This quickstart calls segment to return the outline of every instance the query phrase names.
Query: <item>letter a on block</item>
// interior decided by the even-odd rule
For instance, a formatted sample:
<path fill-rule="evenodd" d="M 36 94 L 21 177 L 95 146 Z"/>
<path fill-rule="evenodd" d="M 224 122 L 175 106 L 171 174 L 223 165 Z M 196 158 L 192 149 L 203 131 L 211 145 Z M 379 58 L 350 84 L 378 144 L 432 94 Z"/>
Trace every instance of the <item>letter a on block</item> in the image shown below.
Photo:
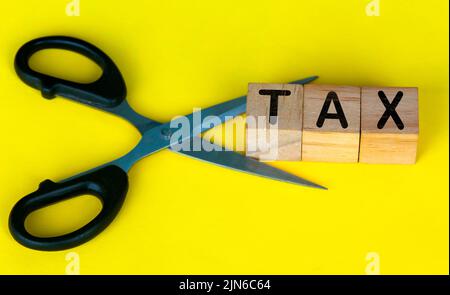
<path fill-rule="evenodd" d="M 360 162 L 367 163 L 406 164 L 413 164 L 416 160 L 418 137 L 418 88 L 367 87 L 362 87 L 361 124 L 361 133 Z"/>
<path fill-rule="evenodd" d="M 271 84 L 249 83 L 247 99 L 247 136 L 246 155 L 264 161 L 280 160 L 293 161 L 297 161 L 301 160 L 301 148 L 303 104 L 303 86 L 292 84 Z"/>
<path fill-rule="evenodd" d="M 360 125 L 360 88 L 351 86 L 311 85 L 305 85 L 304 96 L 304 122 L 302 152 L 302 160 L 307 161 L 334 162 L 358 162 Z"/>

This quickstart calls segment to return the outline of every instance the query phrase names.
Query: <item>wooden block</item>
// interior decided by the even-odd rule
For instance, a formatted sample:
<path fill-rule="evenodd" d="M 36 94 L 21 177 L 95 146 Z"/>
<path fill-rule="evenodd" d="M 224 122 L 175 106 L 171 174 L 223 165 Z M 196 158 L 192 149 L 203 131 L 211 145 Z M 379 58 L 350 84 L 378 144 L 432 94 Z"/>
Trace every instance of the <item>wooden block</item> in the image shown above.
<path fill-rule="evenodd" d="M 247 103 L 247 138 L 246 155 L 264 161 L 276 160 L 297 161 L 301 160 L 302 122 L 303 110 L 303 86 L 294 84 L 272 84 L 250 83 L 248 88 Z"/>
<path fill-rule="evenodd" d="M 313 85 L 305 85 L 304 94 L 304 112 L 302 150 L 302 160 L 307 161 L 334 162 L 358 162 L 360 130 L 360 88 L 351 86 Z"/>
<path fill-rule="evenodd" d="M 408 164 L 413 164 L 416 160 L 418 137 L 418 88 L 369 87 L 362 87 L 361 124 L 361 133 L 360 162 L 367 163 Z"/>

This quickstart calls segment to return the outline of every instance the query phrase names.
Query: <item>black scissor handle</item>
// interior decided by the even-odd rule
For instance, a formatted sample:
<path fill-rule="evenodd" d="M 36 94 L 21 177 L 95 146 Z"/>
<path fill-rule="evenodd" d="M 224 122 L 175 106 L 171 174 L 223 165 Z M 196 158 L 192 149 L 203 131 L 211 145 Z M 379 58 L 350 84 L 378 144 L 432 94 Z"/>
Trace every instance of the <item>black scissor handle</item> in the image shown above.
<path fill-rule="evenodd" d="M 124 201 L 128 188 L 128 178 L 126 172 L 114 165 L 110 165 L 99 169 L 95 171 L 61 183 L 55 183 L 49 180 L 42 182 L 37 190 L 21 199 L 13 208 L 10 214 L 9 221 L 9 228 L 11 233 L 15 240 L 26 247 L 38 250 L 51 251 L 62 250 L 74 247 L 84 243 L 95 237 L 109 225 L 118 213 Z M 25 220 L 30 213 L 44 207 L 78 196 L 84 194 L 91 194 L 96 196 L 102 201 L 102 209 L 98 215 L 86 225 L 73 232 L 59 236 L 42 238 L 34 236 L 27 232 L 25 225 Z"/>
<path fill-rule="evenodd" d="M 21 47 L 18 51 L 15 58 L 15 69 L 20 79 L 30 86 L 41 91 L 44 97 L 50 99 L 58 95 L 100 108 L 106 109 L 114 107 L 120 104 L 126 98 L 126 86 L 123 78 L 119 70 L 112 60 L 102 51 L 95 46 L 85 41 L 71 37 L 61 36 L 51 36 L 34 39 L 28 42 Z M 45 49 L 62 49 L 76 52 L 90 59 L 100 66 L 103 72 L 101 77 L 94 82 L 86 84 L 69 81 L 44 74 L 33 70 L 29 65 L 29 59 L 36 52 Z"/>

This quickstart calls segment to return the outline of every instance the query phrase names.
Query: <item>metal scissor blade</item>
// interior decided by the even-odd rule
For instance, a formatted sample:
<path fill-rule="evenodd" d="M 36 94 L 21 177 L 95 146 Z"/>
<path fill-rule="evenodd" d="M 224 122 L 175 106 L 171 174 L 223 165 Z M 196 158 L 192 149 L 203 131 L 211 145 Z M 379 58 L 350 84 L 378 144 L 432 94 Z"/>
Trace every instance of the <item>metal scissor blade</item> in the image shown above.
<path fill-rule="evenodd" d="M 290 82 L 289 84 L 307 84 L 319 78 L 319 76 L 310 76 L 312 77 L 308 77 L 303 79 Z"/>
<path fill-rule="evenodd" d="M 223 123 L 233 118 L 246 112 L 246 104 L 247 96 L 242 96 L 223 103 L 221 103 L 205 109 L 201 109 L 201 115 L 203 122 L 196 122 L 193 119 L 195 113 L 186 116 L 190 122 L 193 130 L 194 131 L 192 135 L 193 137 L 216 126 L 217 126 L 217 118 L 219 118 L 221 123 Z M 295 81 L 289 83 L 291 84 L 306 84 L 316 80 L 319 76 L 313 76 Z M 209 120 L 208 117 L 215 117 L 215 119 Z"/>
<path fill-rule="evenodd" d="M 125 171 L 129 170 L 133 164 L 142 158 L 163 149 L 171 146 L 175 146 L 179 143 L 189 140 L 203 132 L 234 118 L 238 115 L 244 113 L 246 108 L 246 95 L 238 98 L 216 105 L 188 115 L 175 118 L 169 122 L 152 127 L 143 133 L 141 140 L 135 148 L 123 157 L 111 163 L 120 167 Z M 179 132 L 175 135 L 178 130 Z"/>
<path fill-rule="evenodd" d="M 233 118 L 246 112 L 246 102 L 247 96 L 242 96 L 237 98 L 201 110 L 201 115 L 203 122 L 196 122 L 193 119 L 194 113 L 186 116 L 191 123 L 192 128 L 194 131 L 192 136 L 195 136 L 202 132 L 206 131 L 216 126 L 218 122 L 215 119 L 219 118 L 221 123 L 223 123 Z M 291 82 L 290 84 L 306 84 L 316 80 L 319 76 L 312 76 L 303 79 Z M 212 120 L 207 120 L 210 116 L 216 118 Z"/>
<path fill-rule="evenodd" d="M 145 131 L 141 140 L 133 150 L 123 157 L 118 159 L 112 163 L 120 167 L 125 171 L 128 171 L 134 163 L 144 157 L 160 150 L 171 146 L 175 146 L 180 142 L 191 140 L 203 132 L 219 125 L 241 114 L 245 113 L 246 109 L 246 96 L 242 96 L 232 100 L 209 107 L 193 113 L 186 116 L 178 117 L 167 123 L 154 126 Z M 176 137 L 172 137 L 173 133 L 182 126 L 188 126 L 189 132 L 185 132 Z M 316 79 L 318 76 L 313 76 L 304 79 L 292 82 L 296 84 L 305 84 Z"/>
<path fill-rule="evenodd" d="M 197 159 L 201 160 L 223 167 L 254 175 L 281 181 L 314 188 L 323 189 L 328 189 L 324 187 L 276 168 L 233 151 L 227 150 L 223 150 L 223 147 L 213 144 L 205 140 L 202 140 L 202 145 L 205 150 L 197 151 L 178 151 L 182 154 Z"/>
<path fill-rule="evenodd" d="M 217 125 L 218 121 L 215 119 L 219 118 L 221 124 L 237 116 L 246 112 L 246 96 L 242 96 L 235 99 L 222 103 L 213 106 L 202 110 L 201 111 L 202 122 L 195 122 L 191 119 L 195 113 L 186 116 L 192 123 L 192 127 L 194 131 L 193 137 L 203 132 L 208 130 Z"/>

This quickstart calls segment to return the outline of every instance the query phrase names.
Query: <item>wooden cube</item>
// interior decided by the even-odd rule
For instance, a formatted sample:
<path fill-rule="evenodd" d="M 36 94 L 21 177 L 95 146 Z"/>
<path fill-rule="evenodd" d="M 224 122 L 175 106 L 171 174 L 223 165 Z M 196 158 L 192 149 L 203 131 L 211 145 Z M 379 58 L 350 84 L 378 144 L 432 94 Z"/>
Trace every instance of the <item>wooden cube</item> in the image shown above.
<path fill-rule="evenodd" d="M 417 147 L 418 139 L 418 88 L 369 87 L 362 87 L 361 126 L 360 162 L 367 163 L 408 164 L 412 164 L 416 162 Z"/>
<path fill-rule="evenodd" d="M 305 85 L 304 92 L 304 109 L 302 157 L 303 161 L 336 162 L 358 162 L 360 132 L 360 88 L 352 86 L 310 85 Z"/>
<path fill-rule="evenodd" d="M 247 138 L 246 155 L 264 161 L 276 160 L 297 161 L 301 160 L 302 125 L 303 107 L 303 86 L 294 84 L 272 84 L 250 83 L 248 87 L 247 104 Z"/>

